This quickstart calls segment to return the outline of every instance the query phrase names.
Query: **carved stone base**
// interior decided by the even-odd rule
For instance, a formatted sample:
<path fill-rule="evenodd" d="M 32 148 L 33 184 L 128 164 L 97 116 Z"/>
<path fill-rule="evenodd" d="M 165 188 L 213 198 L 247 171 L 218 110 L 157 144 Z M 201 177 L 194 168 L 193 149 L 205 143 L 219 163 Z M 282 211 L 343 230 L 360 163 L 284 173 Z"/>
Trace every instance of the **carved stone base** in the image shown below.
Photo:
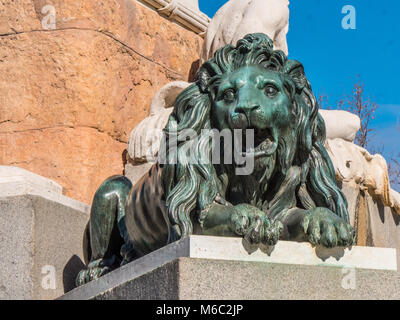
<path fill-rule="evenodd" d="M 338 248 L 330 250 L 314 249 L 309 244 L 280 241 L 272 252 L 244 248 L 241 239 L 192 236 L 165 247 L 123 267 L 93 282 L 72 291 L 60 298 L 64 300 L 93 299 L 105 300 L 126 299 L 299 299 L 400 299 L 400 274 L 397 270 L 395 249 L 381 248 L 354 247 L 350 250 Z"/>

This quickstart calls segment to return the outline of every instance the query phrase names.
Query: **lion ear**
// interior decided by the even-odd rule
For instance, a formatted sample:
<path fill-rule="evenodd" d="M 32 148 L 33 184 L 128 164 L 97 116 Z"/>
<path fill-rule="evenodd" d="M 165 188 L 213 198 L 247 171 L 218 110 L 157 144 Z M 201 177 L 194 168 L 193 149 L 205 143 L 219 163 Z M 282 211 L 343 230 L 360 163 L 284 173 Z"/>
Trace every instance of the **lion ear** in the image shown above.
<path fill-rule="evenodd" d="M 297 89 L 302 90 L 306 87 L 308 86 L 308 81 L 306 77 L 303 65 L 299 62 L 295 60 L 288 60 L 285 64 L 283 68 L 283 73 L 289 75 L 295 83 Z"/>

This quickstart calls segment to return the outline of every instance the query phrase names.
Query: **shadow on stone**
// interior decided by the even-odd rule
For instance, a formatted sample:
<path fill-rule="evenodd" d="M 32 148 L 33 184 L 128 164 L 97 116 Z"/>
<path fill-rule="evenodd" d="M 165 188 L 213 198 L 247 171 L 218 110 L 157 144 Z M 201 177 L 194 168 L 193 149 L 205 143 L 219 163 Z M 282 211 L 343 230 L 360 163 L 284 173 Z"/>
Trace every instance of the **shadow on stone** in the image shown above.
<path fill-rule="evenodd" d="M 242 240 L 242 244 L 244 248 L 249 255 L 257 251 L 259 247 L 259 245 L 257 244 L 251 244 L 243 238 Z"/>
<path fill-rule="evenodd" d="M 318 258 L 319 258 L 324 261 L 331 257 L 335 258 L 338 261 L 343 257 L 345 252 L 343 247 L 329 248 L 327 248 L 322 246 L 318 246 L 316 247 L 315 248 L 315 252 Z"/>
<path fill-rule="evenodd" d="M 268 246 L 261 244 L 260 247 L 261 252 L 262 252 L 268 255 L 269 256 L 271 255 L 275 248 L 275 246 Z"/>
<path fill-rule="evenodd" d="M 257 251 L 258 249 L 269 256 L 271 255 L 275 248 L 275 246 L 269 246 L 262 244 L 251 244 L 247 241 L 244 239 L 242 239 L 242 244 L 247 253 L 250 255 Z"/>
<path fill-rule="evenodd" d="M 395 225 L 398 226 L 400 225 L 400 215 L 397 214 L 394 210 L 395 209 L 391 209 L 392 216 L 394 221 Z"/>
<path fill-rule="evenodd" d="M 85 264 L 82 261 L 77 255 L 75 255 L 70 258 L 63 271 L 63 279 L 64 293 L 66 293 L 70 291 L 76 287 L 75 282 L 75 280 L 78 274 L 81 270 L 86 268 Z"/>
<path fill-rule="evenodd" d="M 378 203 L 378 206 L 379 216 L 382 223 L 383 225 L 385 222 L 385 208 L 382 203 Z"/>
<path fill-rule="evenodd" d="M 196 76 L 198 71 L 200 67 L 200 60 L 198 59 L 192 63 L 191 68 L 189 72 L 189 78 L 188 76 L 189 82 L 194 82 L 196 80 Z"/>

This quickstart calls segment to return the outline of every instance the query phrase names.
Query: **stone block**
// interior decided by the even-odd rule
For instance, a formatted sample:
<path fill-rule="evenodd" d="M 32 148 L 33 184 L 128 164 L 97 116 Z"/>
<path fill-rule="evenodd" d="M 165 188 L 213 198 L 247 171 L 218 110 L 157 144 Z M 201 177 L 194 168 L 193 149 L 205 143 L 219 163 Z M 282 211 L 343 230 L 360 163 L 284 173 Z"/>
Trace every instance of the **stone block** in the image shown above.
<path fill-rule="evenodd" d="M 350 250 L 341 248 L 331 249 L 312 248 L 310 244 L 280 241 L 272 250 L 258 250 L 244 246 L 240 238 L 190 236 L 147 255 L 108 274 L 97 280 L 76 289 L 59 298 L 65 300 L 96 299 L 102 300 L 125 299 L 298 299 L 371 299 L 380 298 L 387 299 L 400 298 L 400 275 L 397 271 L 396 250 L 387 248 L 354 247 Z M 350 273 L 355 278 L 348 282 L 346 276 Z"/>
<path fill-rule="evenodd" d="M 2 255 L 0 262 L 0 299 L 53 299 L 74 288 L 74 282 L 77 274 L 84 265 L 83 261 L 82 243 L 83 233 L 88 220 L 90 207 L 82 203 L 62 195 L 60 186 L 52 181 L 44 178 L 20 168 L 0 166 L 0 248 Z"/>
<path fill-rule="evenodd" d="M 6 166 L 0 165 L 0 195 L 3 197 L 8 196 L 12 196 L 28 194 L 38 194 L 47 195 L 58 194 L 62 194 L 62 186 L 55 182 L 21 168 L 16 167 L 12 166 Z"/>
<path fill-rule="evenodd" d="M 75 275 L 84 267 L 82 248 L 82 240 L 84 229 L 88 219 L 88 214 L 65 205 L 38 196 L 24 195 L 25 196 L 5 197 L 0 197 L 0 248 L 2 255 L 0 262 L 0 299 L 53 299 L 74 288 Z"/>

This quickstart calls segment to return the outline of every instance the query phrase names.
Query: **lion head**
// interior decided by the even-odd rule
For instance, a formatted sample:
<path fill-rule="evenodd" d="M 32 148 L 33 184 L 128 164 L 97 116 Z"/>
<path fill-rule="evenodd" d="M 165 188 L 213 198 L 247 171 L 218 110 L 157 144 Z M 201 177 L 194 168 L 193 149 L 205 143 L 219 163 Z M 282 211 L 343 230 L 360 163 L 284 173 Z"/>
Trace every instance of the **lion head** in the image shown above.
<path fill-rule="evenodd" d="M 167 163 L 163 165 L 162 178 L 169 218 L 177 237 L 192 234 L 194 218 L 208 207 L 217 197 L 226 199 L 229 203 L 229 189 L 235 180 L 236 188 L 243 180 L 241 192 L 249 195 L 243 199 L 265 211 L 271 219 L 280 212 L 295 207 L 309 209 L 316 207 L 326 207 L 348 222 L 347 203 L 345 197 L 336 184 L 335 172 L 330 159 L 324 147 L 325 137 L 325 124 L 318 112 L 318 106 L 301 63 L 294 60 L 289 60 L 282 51 L 274 51 L 272 40 L 264 34 L 249 34 L 237 43 L 236 47 L 228 45 L 217 51 L 212 59 L 203 64 L 199 71 L 196 82 L 179 95 L 165 130 L 167 144 L 176 139 L 177 149 L 166 154 Z M 241 129 L 254 129 L 254 148 L 239 151 L 256 159 L 254 176 L 251 180 L 239 179 L 231 169 L 236 164 L 211 164 L 212 149 L 207 148 L 210 136 L 203 134 L 204 129 L 230 130 Z M 198 134 L 196 139 L 179 139 L 185 129 L 192 129 Z M 188 150 L 195 153 L 198 163 L 188 162 Z M 248 180 L 254 183 L 244 185 Z"/>
<path fill-rule="evenodd" d="M 254 150 L 247 156 L 262 157 L 268 157 L 275 153 L 278 146 L 279 138 L 290 134 L 289 130 L 295 129 L 295 109 L 293 106 L 294 85 L 290 78 L 275 71 L 271 70 L 267 70 L 257 65 L 247 65 L 229 73 L 225 73 L 213 81 L 210 88 L 212 103 L 212 107 L 210 111 L 210 115 L 213 127 L 219 130 L 254 129 Z"/>

